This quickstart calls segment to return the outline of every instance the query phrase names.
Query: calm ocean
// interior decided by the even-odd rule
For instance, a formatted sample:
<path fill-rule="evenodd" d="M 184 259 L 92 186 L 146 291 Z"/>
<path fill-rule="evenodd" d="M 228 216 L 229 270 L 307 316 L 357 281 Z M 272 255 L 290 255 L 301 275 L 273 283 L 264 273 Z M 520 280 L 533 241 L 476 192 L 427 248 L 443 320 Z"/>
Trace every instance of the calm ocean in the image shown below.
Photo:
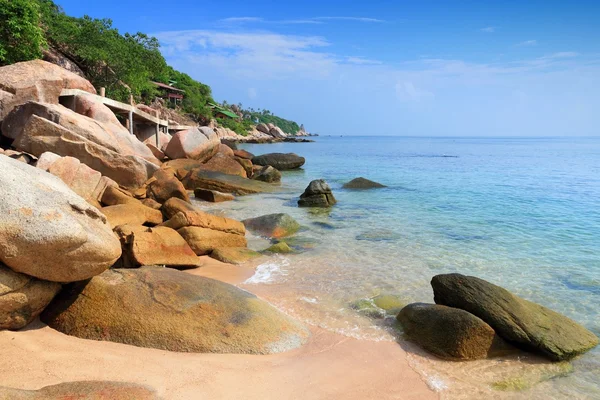
<path fill-rule="evenodd" d="M 523 297 L 565 314 L 600 335 L 600 145 L 600 138 L 423 138 L 400 137 L 318 137 L 315 143 L 300 144 L 290 143 L 240 146 L 253 153 L 294 152 L 307 158 L 303 170 L 284 172 L 282 193 L 243 197 L 228 204 L 212 206 L 210 211 L 241 219 L 276 212 L 285 212 L 297 219 L 305 228 L 297 236 L 295 244 L 306 249 L 302 254 L 274 257 L 260 265 L 256 276 L 246 286 L 250 291 L 254 285 L 268 286 L 273 303 L 308 322 L 348 335 L 369 340 L 395 340 L 391 320 L 373 320 L 358 314 L 347 305 L 354 300 L 382 294 L 398 294 L 406 303 L 415 301 L 434 302 L 429 280 L 436 274 L 454 272 L 477 276 L 502 286 Z M 600 398 L 600 350 L 596 349 L 566 366 L 549 365 L 534 357 L 458 363 L 436 361 L 414 350 L 412 363 L 426 376 L 430 384 L 450 397 L 471 397 L 475 394 L 504 397 Z M 329 182 L 339 203 L 329 211 L 301 209 L 296 206 L 296 200 L 310 181 L 322 177 Z M 387 188 L 368 191 L 342 190 L 342 184 L 359 175 L 386 184 Z M 267 247 L 263 240 L 256 238 L 250 244 L 257 249 Z"/>

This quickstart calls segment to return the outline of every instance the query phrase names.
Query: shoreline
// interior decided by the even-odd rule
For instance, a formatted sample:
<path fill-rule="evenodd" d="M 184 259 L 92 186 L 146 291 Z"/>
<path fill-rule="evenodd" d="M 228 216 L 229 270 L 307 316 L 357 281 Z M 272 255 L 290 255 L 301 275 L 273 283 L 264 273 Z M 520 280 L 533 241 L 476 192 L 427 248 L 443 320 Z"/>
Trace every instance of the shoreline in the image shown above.
<path fill-rule="evenodd" d="M 3 386 L 25 389 L 38 389 L 44 386 L 65 382 L 83 380 L 108 380 L 137 383 L 148 386 L 166 399 L 189 399 L 196 398 L 229 399 L 233 398 L 256 399 L 272 398 L 273 393 L 277 393 L 277 398 L 294 399 L 306 398 L 317 399 L 343 398 L 352 400 L 397 398 L 408 399 L 438 399 L 440 395 L 427 386 L 421 375 L 409 364 L 408 353 L 397 342 L 377 342 L 351 338 L 309 325 L 311 336 L 306 344 L 295 350 L 271 355 L 220 354 L 202 353 L 179 353 L 109 342 L 87 340 L 65 335 L 36 320 L 21 331 L 0 331 L 0 344 L 4 350 L 4 357 L 11 360 L 11 364 L 0 367 Z M 205 259 L 205 266 L 187 272 L 194 275 L 203 276 L 234 284 L 242 282 L 255 271 L 247 266 L 236 266 Z"/>

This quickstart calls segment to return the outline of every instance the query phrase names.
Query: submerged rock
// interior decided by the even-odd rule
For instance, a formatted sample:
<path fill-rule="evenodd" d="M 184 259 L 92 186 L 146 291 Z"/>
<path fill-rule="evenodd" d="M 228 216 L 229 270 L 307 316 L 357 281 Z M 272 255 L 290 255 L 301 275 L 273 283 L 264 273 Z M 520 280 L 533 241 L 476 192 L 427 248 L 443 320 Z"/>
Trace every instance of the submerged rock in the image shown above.
<path fill-rule="evenodd" d="M 40 280 L 34 278 L 27 275 L 15 272 L 0 263 L 0 330 L 6 329 L 15 330 L 23 328 L 39 315 L 42 311 L 59 291 L 61 287 L 59 283 Z"/>
<path fill-rule="evenodd" d="M 279 238 L 289 236 L 295 234 L 300 228 L 300 224 L 290 216 L 284 213 L 277 213 L 275 214 L 270 214 L 248 219 L 242 221 L 246 228 L 253 233 L 262 236 L 270 238 Z"/>
<path fill-rule="evenodd" d="M 300 168 L 305 162 L 305 158 L 297 155 L 294 153 L 271 153 L 258 156 L 254 156 L 252 159 L 252 163 L 255 165 L 266 166 L 271 166 L 280 171 Z"/>
<path fill-rule="evenodd" d="M 436 303 L 465 310 L 477 316 L 486 322 L 503 338 L 513 344 L 524 349 L 536 352 L 556 361 L 567 360 L 585 352 L 596 346 L 599 341 L 597 336 L 569 318 L 542 306 L 516 296 L 505 289 L 478 278 L 454 273 L 434 276 L 431 282 L 434 292 L 434 299 Z"/>
<path fill-rule="evenodd" d="M 264 250 L 264 252 L 278 254 L 288 254 L 294 252 L 294 250 L 285 242 L 283 240 L 272 245 L 268 248 Z"/>
<path fill-rule="evenodd" d="M 41 279 L 56 282 L 69 282 L 87 279 L 102 272 L 113 264 L 121 255 L 121 246 L 111 229 L 106 217 L 75 193 L 60 179 L 39 169 L 4 156 L 0 155 L 0 244 L 0 261 L 13 270 Z"/>
<path fill-rule="evenodd" d="M 306 189 L 298 201 L 298 205 L 301 207 L 321 207 L 325 208 L 336 204 L 336 200 L 332 193 L 331 189 L 325 180 L 320 179 L 318 180 L 313 180 Z"/>
<path fill-rule="evenodd" d="M 381 319 L 386 317 L 386 311 L 376 306 L 372 299 L 360 299 L 355 301 L 350 304 L 350 308 L 367 317 L 377 319 Z"/>
<path fill-rule="evenodd" d="M 300 346 L 308 338 L 308 331 L 298 323 L 255 296 L 232 285 L 170 269 L 154 267 L 143 267 L 138 269 L 109 270 L 93 278 L 86 284 L 75 285 L 63 291 L 42 314 L 42 321 L 63 333 L 86 339 L 110 341 L 144 347 L 183 352 L 270 354 L 289 350 Z"/>
<path fill-rule="evenodd" d="M 253 173 L 252 179 L 265 182 L 272 183 L 277 183 L 281 181 L 282 174 L 278 170 L 271 166 L 264 166 Z"/>
<path fill-rule="evenodd" d="M 499 348 L 506 347 L 503 342 L 489 325 L 469 312 L 460 309 L 433 304 L 413 303 L 403 308 L 397 317 L 402 326 L 407 337 L 429 352 L 441 358 L 465 360 L 486 358 Z"/>
<path fill-rule="evenodd" d="M 386 186 L 376 182 L 367 179 L 362 177 L 360 177 L 352 180 L 343 185 L 343 188 L 350 189 L 364 189 L 381 188 L 385 188 Z"/>
<path fill-rule="evenodd" d="M 382 294 L 372 298 L 374 304 L 378 307 L 386 311 L 387 315 L 388 314 L 396 315 L 405 305 L 404 301 L 400 297 L 396 295 L 388 294 Z"/>
<path fill-rule="evenodd" d="M 46 386 L 37 390 L 26 390 L 3 387 L 0 387 L 0 399 L 23 400 L 160 400 L 156 393 L 151 389 L 141 385 L 131 383 L 104 381 L 78 381 L 74 382 L 66 382 L 54 385 Z"/>

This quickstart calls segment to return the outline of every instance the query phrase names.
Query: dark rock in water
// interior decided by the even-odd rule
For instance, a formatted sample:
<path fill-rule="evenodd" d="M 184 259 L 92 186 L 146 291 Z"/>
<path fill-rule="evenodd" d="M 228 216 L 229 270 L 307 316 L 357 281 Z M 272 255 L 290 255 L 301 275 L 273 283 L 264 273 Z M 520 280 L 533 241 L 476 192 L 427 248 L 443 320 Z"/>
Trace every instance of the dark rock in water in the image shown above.
<path fill-rule="evenodd" d="M 277 183 L 281 181 L 282 174 L 278 170 L 271 166 L 265 166 L 260 169 L 254 172 L 252 179 L 269 183 Z"/>
<path fill-rule="evenodd" d="M 459 309 L 434 304 L 414 303 L 403 308 L 397 317 L 409 339 L 428 351 L 441 358 L 467 360 L 485 358 L 508 347 L 489 325 L 469 312 Z"/>
<path fill-rule="evenodd" d="M 194 169 L 182 181 L 187 190 L 193 190 L 197 188 L 220 191 L 226 193 L 232 193 L 238 195 L 243 195 L 275 191 L 276 187 L 264 182 L 252 180 L 235 175 L 230 175 L 218 172 L 199 169 Z"/>
<path fill-rule="evenodd" d="M 375 305 L 372 299 L 360 299 L 355 301 L 350 304 L 350 308 L 351 308 L 361 314 L 370 318 L 377 319 L 381 319 L 385 318 L 386 314 L 384 310 L 380 308 Z"/>
<path fill-rule="evenodd" d="M 376 242 L 385 241 L 391 241 L 398 240 L 402 237 L 398 233 L 384 229 L 379 230 L 375 230 L 362 233 L 356 236 L 356 240 L 360 240 Z"/>
<path fill-rule="evenodd" d="M 287 237 L 285 239 L 286 244 L 290 246 L 294 250 L 298 252 L 302 252 L 315 249 L 319 244 L 316 240 L 304 237 L 299 236 L 295 235 L 297 236 Z"/>
<path fill-rule="evenodd" d="M 282 254 L 287 254 L 292 253 L 295 251 L 285 242 L 281 241 L 274 244 L 268 248 L 263 251 L 269 253 Z"/>
<path fill-rule="evenodd" d="M 318 221 L 314 221 L 312 224 L 321 228 L 328 230 L 333 230 L 337 228 L 332 224 L 326 222 Z"/>
<path fill-rule="evenodd" d="M 343 185 L 343 188 L 350 189 L 366 189 L 379 188 L 383 188 L 388 187 L 381 184 L 367 179 L 362 177 L 358 177 Z"/>
<path fill-rule="evenodd" d="M 234 141 L 232 141 L 221 139 L 221 144 L 223 144 L 227 146 L 234 151 L 236 151 L 238 150 L 237 145 Z"/>
<path fill-rule="evenodd" d="M 297 322 L 251 294 L 226 283 L 170 269 L 155 267 L 144 267 L 137 269 L 116 269 L 108 270 L 86 282 L 77 283 L 65 288 L 43 312 L 41 319 L 51 327 L 63 333 L 81 338 L 129 344 L 136 346 L 183 352 L 270 354 L 289 350 L 300 346 L 308 336 L 308 331 Z"/>
<path fill-rule="evenodd" d="M 597 336 L 569 318 L 535 303 L 522 299 L 506 290 L 479 278 L 457 274 L 445 274 L 434 276 L 431 282 L 434 292 L 434 299 L 436 303 L 465 310 L 477 316 L 486 322 L 504 339 L 521 348 L 539 353 L 555 361 L 567 360 L 585 352 L 596 346 L 599 341 Z"/>
<path fill-rule="evenodd" d="M 298 204 L 301 207 L 329 207 L 333 205 L 337 202 L 332 193 L 331 189 L 325 180 L 320 179 L 318 180 L 313 180 L 306 189 L 304 193 L 300 197 Z"/>
<path fill-rule="evenodd" d="M 159 400 L 160 398 L 152 389 L 138 384 L 121 382 L 105 381 L 77 381 L 75 382 L 66 382 L 41 388 L 37 390 L 28 390 L 0 387 L 0 399 L 23 400 L 66 400 L 70 399 L 89 400 Z"/>
<path fill-rule="evenodd" d="M 293 169 L 300 168 L 305 162 L 305 158 L 297 155 L 293 153 L 271 153 L 258 156 L 252 157 L 252 164 L 257 165 L 265 166 L 269 165 L 275 168 L 280 171 Z"/>
<path fill-rule="evenodd" d="M 269 214 L 254 218 L 248 219 L 242 221 L 248 230 L 258 235 L 270 238 L 279 238 L 292 235 L 300 229 L 300 224 L 290 216 L 284 213 L 279 213 L 275 214 Z"/>

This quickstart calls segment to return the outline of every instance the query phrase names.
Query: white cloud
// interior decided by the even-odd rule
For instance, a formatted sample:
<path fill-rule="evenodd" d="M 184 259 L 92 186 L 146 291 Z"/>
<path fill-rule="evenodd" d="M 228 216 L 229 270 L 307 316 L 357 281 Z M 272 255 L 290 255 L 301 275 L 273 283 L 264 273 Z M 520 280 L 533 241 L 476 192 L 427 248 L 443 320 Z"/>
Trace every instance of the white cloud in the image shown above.
<path fill-rule="evenodd" d="M 490 26 L 488 27 L 487 27 L 480 29 L 482 32 L 489 33 L 494 33 L 496 29 L 496 27 Z"/>
<path fill-rule="evenodd" d="M 317 20 L 329 20 L 350 21 L 362 22 L 377 23 L 381 23 L 386 21 L 383 20 L 374 18 L 364 17 L 358 17 L 336 16 L 327 16 L 325 17 L 316 17 L 312 19 Z"/>
<path fill-rule="evenodd" d="M 521 42 L 516 45 L 518 46 L 533 46 L 537 45 L 537 40 L 527 40 L 522 42 Z"/>
<path fill-rule="evenodd" d="M 549 59 L 554 59 L 569 58 L 578 57 L 580 54 L 576 52 L 558 52 L 544 57 L 542 58 Z"/>
<path fill-rule="evenodd" d="M 381 65 L 382 63 L 381 61 L 373 60 L 358 56 L 348 56 L 350 57 L 346 57 L 345 62 L 350 64 L 363 65 Z"/>
<path fill-rule="evenodd" d="M 346 21 L 370 23 L 381 23 L 386 21 L 380 19 L 365 17 L 352 17 L 338 16 L 318 17 L 282 20 L 269 20 L 259 17 L 251 17 L 246 16 L 242 17 L 231 17 L 219 20 L 220 23 L 242 24 L 251 23 L 274 24 L 323 24 L 327 21 Z"/>

